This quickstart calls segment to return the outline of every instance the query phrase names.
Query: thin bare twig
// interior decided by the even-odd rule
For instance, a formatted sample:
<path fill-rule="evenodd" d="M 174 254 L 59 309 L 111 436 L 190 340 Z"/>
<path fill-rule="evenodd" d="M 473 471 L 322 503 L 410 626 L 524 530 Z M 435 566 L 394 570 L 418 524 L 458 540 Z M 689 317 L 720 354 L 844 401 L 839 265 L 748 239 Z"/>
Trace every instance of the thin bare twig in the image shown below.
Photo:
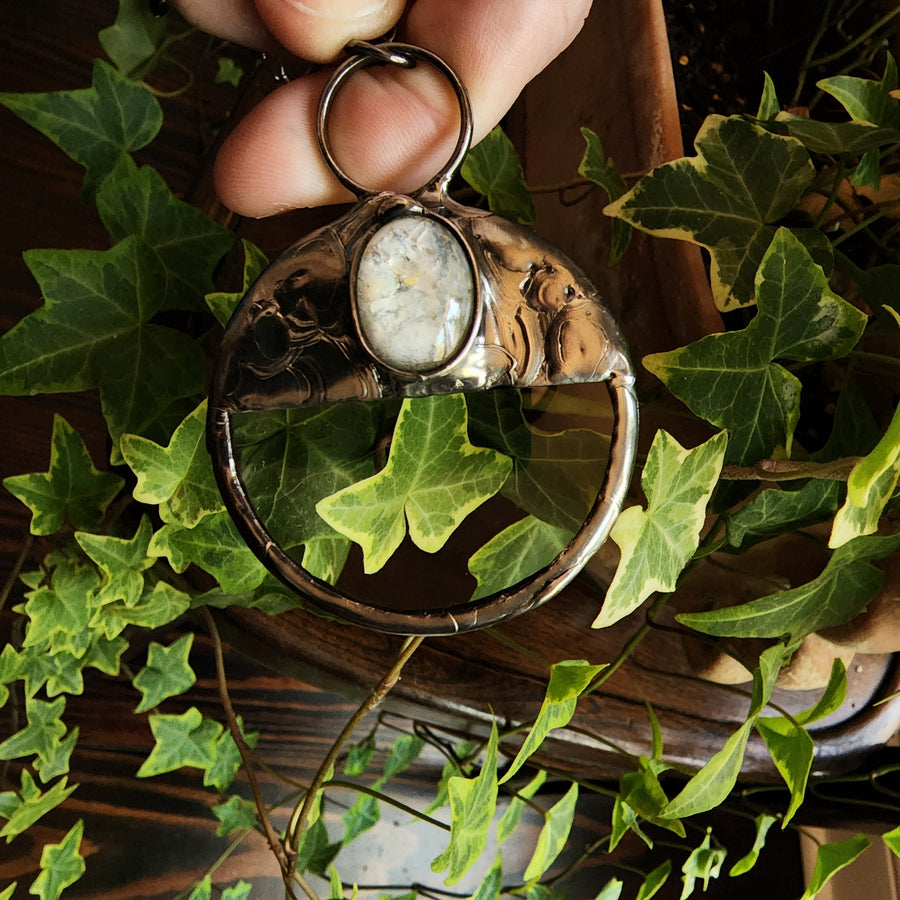
<path fill-rule="evenodd" d="M 284 846 L 283 851 L 290 860 L 289 874 L 296 878 L 296 856 L 298 844 L 312 809 L 315 798 L 325 782 L 344 745 L 363 719 L 371 712 L 378 707 L 399 679 L 403 668 L 424 640 L 424 635 L 407 638 L 391 668 L 347 722 L 322 762 L 303 800 L 294 811 L 285 833 Z"/>

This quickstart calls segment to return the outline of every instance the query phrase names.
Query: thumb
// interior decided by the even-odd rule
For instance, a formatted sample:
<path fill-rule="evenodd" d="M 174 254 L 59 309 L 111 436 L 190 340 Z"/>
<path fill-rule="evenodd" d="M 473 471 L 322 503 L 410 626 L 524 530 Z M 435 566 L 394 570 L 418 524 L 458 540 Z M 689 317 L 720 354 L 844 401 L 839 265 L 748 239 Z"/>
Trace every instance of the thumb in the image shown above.
<path fill-rule="evenodd" d="M 386 33 L 394 27 L 404 11 L 405 0 L 254 0 L 260 17 L 271 33 L 277 35 L 279 42 L 298 57 L 314 62 L 328 62 L 337 57 L 350 39 L 373 39 Z"/>

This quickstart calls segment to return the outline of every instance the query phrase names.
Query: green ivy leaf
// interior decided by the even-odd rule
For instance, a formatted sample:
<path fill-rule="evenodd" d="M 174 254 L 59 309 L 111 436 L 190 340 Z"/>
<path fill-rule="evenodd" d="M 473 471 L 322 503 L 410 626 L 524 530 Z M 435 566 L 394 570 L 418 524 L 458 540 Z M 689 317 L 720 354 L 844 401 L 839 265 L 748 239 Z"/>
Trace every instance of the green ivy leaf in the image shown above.
<path fill-rule="evenodd" d="M 782 821 L 782 827 L 786 827 L 802 803 L 813 761 L 815 749 L 813 740 L 804 728 L 798 726 L 785 717 L 759 718 L 756 722 L 756 728 L 762 737 L 780 774 L 791 792 L 790 803 Z"/>
<path fill-rule="evenodd" d="M 617 200 L 627 192 L 627 185 L 612 160 L 607 157 L 601 141 L 597 134 L 583 126 L 581 132 L 586 144 L 584 155 L 578 169 L 578 173 L 601 188 L 607 195 L 610 202 Z M 616 218 L 612 224 L 612 238 L 610 250 L 609 265 L 613 266 L 617 263 L 629 246 L 632 232 L 631 227 L 624 219 Z"/>
<path fill-rule="evenodd" d="M 182 333 L 150 321 L 161 308 L 167 275 L 154 251 L 136 237 L 129 237 L 107 250 L 29 250 L 24 258 L 43 291 L 46 304 L 24 318 L 0 339 L 0 391 L 20 395 L 99 388 L 103 410 L 114 444 L 124 432 L 140 433 L 151 425 L 174 400 L 203 393 L 204 357 L 200 344 Z"/>
<path fill-rule="evenodd" d="M 807 584 L 733 607 L 705 612 L 680 614 L 675 617 L 680 623 L 704 633 L 718 636 L 755 637 L 781 637 L 788 634 L 792 642 L 821 629 L 844 623 L 860 613 L 879 590 L 883 582 L 883 573 L 871 564 L 872 560 L 884 558 L 900 548 L 900 535 L 886 537 L 868 536 L 855 539 L 837 549 L 820 575 Z"/>
<path fill-rule="evenodd" d="M 139 526 L 131 539 L 81 532 L 75 533 L 75 539 L 87 555 L 99 568 L 104 575 L 94 602 L 99 605 L 120 600 L 127 606 L 134 606 L 140 599 L 144 589 L 144 571 L 154 564 L 156 558 L 147 556 L 152 532 L 152 526 L 148 516 L 142 516 Z"/>
<path fill-rule="evenodd" d="M 146 588 L 139 602 L 133 606 L 128 606 L 119 601 L 103 605 L 95 611 L 91 620 L 90 627 L 105 635 L 107 640 L 112 641 L 129 625 L 135 625 L 150 629 L 160 627 L 173 621 L 188 610 L 191 605 L 191 599 L 189 595 L 175 588 L 166 582 L 160 581 L 151 588 Z"/>
<path fill-rule="evenodd" d="M 189 896 L 188 900 L 212 900 L 212 887 L 211 876 L 207 874 L 202 880 L 198 882 L 191 892 Z"/>
<path fill-rule="evenodd" d="M 432 871 L 437 873 L 447 870 L 446 885 L 455 884 L 478 859 L 486 846 L 489 828 L 495 812 L 498 792 L 497 763 L 498 734 L 496 724 L 492 721 L 491 732 L 480 773 L 473 778 L 454 776 L 449 779 L 448 787 L 451 810 L 451 836 L 449 846 L 431 864 Z"/>
<path fill-rule="evenodd" d="M 512 143 L 498 125 L 475 146 L 470 149 L 461 167 L 460 174 L 474 189 L 486 197 L 491 211 L 524 224 L 533 224 L 536 218 L 533 199 L 526 184 L 522 167 Z"/>
<path fill-rule="evenodd" d="M 538 716 L 513 761 L 505 773 L 500 783 L 506 783 L 515 775 L 533 753 L 536 752 L 548 734 L 554 729 L 564 727 L 570 722 L 575 712 L 578 697 L 588 687 L 595 676 L 604 669 L 606 665 L 592 665 L 583 660 L 564 660 L 552 665 L 547 688 Z"/>
<path fill-rule="evenodd" d="M 24 832 L 42 817 L 61 803 L 76 789 L 77 785 L 67 786 L 67 778 L 60 778 L 47 792 L 42 792 L 27 769 L 22 769 L 20 777 L 21 787 L 19 792 L 5 792 L 0 795 L 0 817 L 7 820 L 0 833 L 0 838 L 5 838 L 7 843 Z"/>
<path fill-rule="evenodd" d="M 721 804 L 729 794 L 739 775 L 746 746 L 754 721 L 750 719 L 741 725 L 727 740 L 725 744 L 690 780 L 681 791 L 663 810 L 664 817 L 676 819 L 704 812 Z"/>
<path fill-rule="evenodd" d="M 37 755 L 38 760 L 49 765 L 54 759 L 62 738 L 66 731 L 66 725 L 60 720 L 65 708 L 65 698 L 61 697 L 51 702 L 46 702 L 36 698 L 28 697 L 25 704 L 27 725 L 0 743 L 0 759 L 7 760 Z"/>
<path fill-rule="evenodd" d="M 390 754 L 383 767 L 383 781 L 390 779 L 406 770 L 418 757 L 426 743 L 416 735 L 402 735 L 395 740 Z"/>
<path fill-rule="evenodd" d="M 167 647 L 153 641 L 149 645 L 147 663 L 135 676 L 132 681 L 133 686 L 142 694 L 142 699 L 135 709 L 135 713 L 145 712 L 156 707 L 166 698 L 180 695 L 189 689 L 196 681 L 196 676 L 189 664 L 188 660 L 194 637 L 192 633 L 187 633 Z"/>
<path fill-rule="evenodd" d="M 824 122 L 783 112 L 777 116 L 778 123 L 784 127 L 791 136 L 801 141 L 808 150 L 813 153 L 855 156 L 900 140 L 900 131 L 895 128 L 880 128 L 867 122 Z M 855 185 L 861 183 L 854 178 Z"/>
<path fill-rule="evenodd" d="M 146 438 L 131 434 L 123 435 L 119 446 L 123 457 L 138 478 L 133 494 L 138 502 L 160 506 L 160 514 L 164 522 L 180 524 L 188 529 L 194 528 L 204 517 L 225 509 L 214 478 L 211 459 L 206 448 L 206 401 L 204 400 L 176 429 L 168 445 L 164 447 Z"/>
<path fill-rule="evenodd" d="M 361 834 L 375 826 L 380 821 L 380 810 L 377 798 L 365 793 L 360 793 L 353 805 L 345 811 L 342 818 L 345 826 L 345 830 L 341 842 L 342 846 L 346 846 L 354 840 Z M 380 789 L 377 782 L 373 789 Z"/>
<path fill-rule="evenodd" d="M 778 99 L 774 83 L 769 74 L 764 71 L 764 85 L 756 118 L 762 121 L 771 121 L 777 116 L 781 109 L 781 105 Z"/>
<path fill-rule="evenodd" d="M 18 886 L 18 882 L 13 882 L 5 888 L 0 894 L 0 900 L 11 900 Z"/>
<path fill-rule="evenodd" d="M 224 729 L 214 745 L 214 759 L 212 764 L 204 773 L 203 784 L 208 787 L 215 787 L 220 793 L 224 793 L 232 784 L 242 763 L 240 752 L 236 743 L 229 730 Z M 238 716 L 237 723 L 244 742 L 249 748 L 255 748 L 259 738 L 259 732 L 245 732 L 242 718 Z"/>
<path fill-rule="evenodd" d="M 545 821 L 538 838 L 537 844 L 523 877 L 526 882 L 537 881 L 551 866 L 565 847 L 573 823 L 578 796 L 578 784 L 573 781 L 565 795 L 545 813 Z"/>
<path fill-rule="evenodd" d="M 667 860 L 649 873 L 644 880 L 641 885 L 635 900 L 648 900 L 657 894 L 667 880 L 671 872 L 672 865 L 671 860 Z"/>
<path fill-rule="evenodd" d="M 793 435 L 799 417 L 800 381 L 774 360 L 787 359 L 803 362 L 832 359 L 845 355 L 858 342 L 866 323 L 866 316 L 830 290 L 825 276 L 796 237 L 788 230 L 780 229 L 766 252 L 757 274 L 758 312 L 754 319 L 741 331 L 708 336 L 675 351 L 647 356 L 643 364 L 697 415 L 730 432 L 726 462 L 741 464 L 755 463 L 782 446 L 789 454 Z"/>
<path fill-rule="evenodd" d="M 222 900 L 245 900 L 250 895 L 252 888 L 251 884 L 241 880 L 234 885 L 225 889 L 222 894 Z"/>
<path fill-rule="evenodd" d="M 71 755 L 77 743 L 79 735 L 79 727 L 73 727 L 64 740 L 54 745 L 49 753 L 41 758 L 36 758 L 33 762 L 34 769 L 39 775 L 42 782 L 46 784 L 55 778 L 65 774 L 69 771 Z"/>
<path fill-rule="evenodd" d="M 715 302 L 720 310 L 754 303 L 754 278 L 761 261 L 776 232 L 778 221 L 789 213 L 814 179 L 815 171 L 807 151 L 798 140 L 773 134 L 741 117 L 708 116 L 695 139 L 696 157 L 679 159 L 655 168 L 626 194 L 606 207 L 605 213 L 622 219 L 639 229 L 658 236 L 687 240 L 709 249 L 712 259 L 711 278 Z"/>
<path fill-rule="evenodd" d="M 723 431 L 695 449 L 686 450 L 665 431 L 659 430 L 654 438 L 642 475 L 642 486 L 649 503 L 646 511 L 637 505 L 622 511 L 610 535 L 621 550 L 620 561 L 601 610 L 592 627 L 607 627 L 628 615 L 655 591 L 673 591 L 681 571 L 697 549 L 701 532 L 705 523 L 706 507 L 717 482 L 726 450 L 727 436 Z"/>
<path fill-rule="evenodd" d="M 87 168 L 82 195 L 89 202 L 103 179 L 124 162 L 130 153 L 148 144 L 157 135 L 162 123 L 162 113 L 160 105 L 149 89 L 118 74 L 113 67 L 101 60 L 95 60 L 91 88 L 86 89 L 30 94 L 1 93 L 1 103 L 56 144 L 72 159 Z"/>
<path fill-rule="evenodd" d="M 842 706 L 846 698 L 847 686 L 846 670 L 843 661 L 839 658 L 834 658 L 828 682 L 820 698 L 810 709 L 794 714 L 795 721 L 802 726 L 808 725 L 834 712 Z"/>
<path fill-rule="evenodd" d="M 483 878 L 476 891 L 468 900 L 499 900 L 502 890 L 503 866 L 502 855 L 498 854 L 488 873 Z"/>
<path fill-rule="evenodd" d="M 3 485 L 32 511 L 31 534 L 48 535 L 57 532 L 67 519 L 75 528 L 90 529 L 100 526 L 108 505 L 124 485 L 123 480 L 114 474 L 98 471 L 94 466 L 83 441 L 76 431 L 60 415 L 54 415 L 49 468 L 46 473 L 35 473 L 8 477 L 3 480 Z"/>
<path fill-rule="evenodd" d="M 50 583 L 27 593 L 27 602 L 16 609 L 29 616 L 29 626 L 22 645 L 26 648 L 39 648 L 52 654 L 67 653 L 80 658 L 84 654 L 92 639 L 89 627 L 91 615 L 91 597 L 100 580 L 95 571 L 72 560 L 60 560 L 53 568 Z"/>
<path fill-rule="evenodd" d="M 345 775 L 352 777 L 362 775 L 368 767 L 374 755 L 377 745 L 375 730 L 373 730 L 361 741 L 350 746 L 343 770 Z"/>
<path fill-rule="evenodd" d="M 297 870 L 303 873 L 310 872 L 324 878 L 333 860 L 341 848 L 341 842 L 330 842 L 326 828 L 321 818 L 317 818 L 306 830 L 303 834 L 297 854 Z"/>
<path fill-rule="evenodd" d="M 330 584 L 336 584 L 348 558 L 351 547 L 351 542 L 340 536 L 314 538 L 305 542 L 301 565 L 306 571 L 315 577 Z"/>
<path fill-rule="evenodd" d="M 35 894 L 42 900 L 58 900 L 65 889 L 75 883 L 85 871 L 85 863 L 80 853 L 80 849 L 83 832 L 83 820 L 79 819 L 59 844 L 46 844 L 42 850 L 40 862 L 41 873 L 29 888 L 29 893 Z"/>
<path fill-rule="evenodd" d="M 408 521 L 410 537 L 419 548 L 429 553 L 439 550 L 464 518 L 498 491 L 510 472 L 511 460 L 495 451 L 473 447 L 467 437 L 465 400 L 459 393 L 404 401 L 398 419 L 387 464 L 380 472 L 318 502 L 316 510 L 332 528 L 359 544 L 363 551 L 365 573 L 377 572 L 403 541 Z"/>
<path fill-rule="evenodd" d="M 234 87 L 238 87 L 245 73 L 242 67 L 229 57 L 222 56 L 217 59 L 217 71 L 214 81 L 218 84 L 230 84 Z"/>
<path fill-rule="evenodd" d="M 500 820 L 497 825 L 496 832 L 497 843 L 502 844 L 513 834 L 520 824 L 526 805 L 526 801 L 532 799 L 547 780 L 547 771 L 540 770 L 526 786 L 518 790 L 515 795 L 510 801 Z"/>
<path fill-rule="evenodd" d="M 257 588 L 266 577 L 266 570 L 240 536 L 230 516 L 226 511 L 204 517 L 194 528 L 188 529 L 178 524 L 166 524 L 151 538 L 150 553 L 166 557 L 176 572 L 184 572 L 191 563 L 196 564 L 217 579 L 223 591 L 237 594 Z"/>
<path fill-rule="evenodd" d="M 892 420 L 885 433 L 874 449 L 855 466 L 848 477 L 846 500 L 835 517 L 829 544 L 831 548 L 838 547 L 859 536 L 873 534 L 877 531 L 879 521 L 886 505 L 895 492 L 900 475 L 900 409 L 894 411 Z"/>
<path fill-rule="evenodd" d="M 898 72 L 896 62 L 888 52 L 883 79 L 879 81 L 842 75 L 821 80 L 816 86 L 835 97 L 842 104 L 853 119 L 896 130 L 900 127 L 900 104 L 892 94 L 898 88 Z M 852 180 L 854 185 L 878 188 L 880 184 L 880 162 L 877 150 L 873 148 L 861 160 Z"/>
<path fill-rule="evenodd" d="M 750 851 L 733 865 L 728 874 L 731 878 L 743 875 L 754 867 L 765 844 L 767 834 L 772 825 L 777 821 L 776 817 L 763 813 L 756 817 L 755 822 L 756 831 L 753 845 Z"/>
<path fill-rule="evenodd" d="M 237 831 L 246 831 L 255 827 L 257 819 L 256 806 L 251 802 L 247 801 L 236 795 L 231 795 L 225 802 L 213 806 L 212 811 L 219 822 L 216 834 L 220 837 L 225 837 Z"/>
<path fill-rule="evenodd" d="M 133 78 L 142 77 L 150 62 L 163 44 L 167 30 L 167 21 L 165 17 L 156 17 L 142 0 L 119 0 L 115 24 L 101 30 L 98 35 L 101 46 L 122 75 Z"/>
<path fill-rule="evenodd" d="M 838 482 L 821 479 L 812 479 L 798 490 L 770 489 L 763 490 L 745 505 L 729 516 L 726 522 L 726 533 L 728 542 L 734 549 L 747 549 L 755 544 L 788 532 L 793 532 L 812 524 L 828 520 L 837 512 L 841 495 L 841 486 Z"/>
<path fill-rule="evenodd" d="M 212 275 L 216 266 L 234 241 L 231 232 L 214 222 L 200 210 L 174 196 L 159 173 L 155 169 L 145 166 L 106 180 L 98 192 L 96 202 L 101 219 L 115 242 L 133 235 L 138 236 L 156 255 L 165 279 L 164 293 L 158 301 L 161 310 L 180 309 L 192 311 L 202 309 L 203 297 L 213 289 Z"/>
<path fill-rule="evenodd" d="M 704 841 L 696 848 L 692 852 L 682 867 L 684 887 L 680 900 L 685 900 L 693 893 L 696 881 L 701 878 L 703 882 L 703 891 L 707 890 L 709 879 L 718 877 L 727 852 L 724 848 L 711 846 L 711 829 L 707 829 Z"/>
<path fill-rule="evenodd" d="M 883 834 L 882 837 L 883 841 L 895 856 L 900 857 L 900 825 L 890 831 Z"/>
<path fill-rule="evenodd" d="M 659 762 L 640 757 L 638 771 L 625 773 L 620 780 L 619 788 L 620 816 L 623 825 L 645 838 L 637 827 L 638 817 L 651 824 L 670 830 L 681 837 L 685 836 L 685 826 L 676 818 L 672 818 L 664 814 L 669 800 L 659 781 L 659 776 L 668 768 Z"/>
<path fill-rule="evenodd" d="M 220 724 L 205 718 L 195 706 L 180 715 L 150 714 L 149 721 L 156 745 L 137 771 L 137 777 L 145 778 L 186 767 L 192 767 L 207 770 L 214 764 L 217 741 L 223 729 Z"/>
<path fill-rule="evenodd" d="M 254 244 L 243 238 L 241 245 L 243 252 L 243 283 L 242 290 L 237 292 L 213 292 L 206 295 L 205 300 L 209 308 L 221 325 L 226 326 L 235 309 L 246 293 L 268 265 L 268 260 L 264 253 Z"/>
<path fill-rule="evenodd" d="M 374 474 L 372 449 L 377 439 L 383 413 L 380 403 L 344 403 L 320 407 L 235 416 L 234 423 L 234 441 L 240 455 L 240 468 L 248 496 L 273 537 L 283 548 L 288 549 L 305 544 L 309 564 L 319 570 L 339 572 L 350 543 L 329 527 L 316 512 L 316 505 L 320 500 L 359 482 Z"/>
<path fill-rule="evenodd" d="M 617 878 L 613 877 L 603 886 L 597 895 L 593 900 L 618 900 L 621 896 L 624 886 L 624 882 Z"/>
<path fill-rule="evenodd" d="M 476 600 L 494 593 L 519 582 L 550 563 L 568 544 L 574 532 L 555 527 L 533 516 L 528 516 L 503 530 L 475 552 L 468 561 L 468 570 L 477 579 L 478 585 L 471 599 Z"/>
<path fill-rule="evenodd" d="M 837 872 L 851 864 L 870 846 L 870 841 L 863 835 L 859 834 L 842 841 L 819 845 L 814 870 L 801 900 L 813 900 Z"/>
<path fill-rule="evenodd" d="M 596 499 L 609 453 L 608 436 L 586 429 L 573 429 L 555 433 L 542 431 L 529 424 L 525 417 L 521 392 L 500 389 L 467 395 L 469 439 L 477 445 L 491 448 L 511 458 L 513 467 L 501 493 L 524 511 L 558 528 L 567 529 L 573 534 L 579 530 Z"/>

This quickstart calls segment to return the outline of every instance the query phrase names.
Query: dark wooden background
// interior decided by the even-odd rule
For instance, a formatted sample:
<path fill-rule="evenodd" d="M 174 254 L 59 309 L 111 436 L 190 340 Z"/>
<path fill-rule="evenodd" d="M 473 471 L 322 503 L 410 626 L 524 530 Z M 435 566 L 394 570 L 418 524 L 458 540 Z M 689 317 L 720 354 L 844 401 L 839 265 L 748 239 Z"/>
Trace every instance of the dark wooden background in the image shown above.
<path fill-rule="evenodd" d="M 58 839 L 79 816 L 86 820 L 88 872 L 67 896 L 115 898 L 173 897 L 215 861 L 222 848 L 209 807 L 217 800 L 191 771 L 145 782 L 132 777 L 153 743 L 146 719 L 129 714 L 139 698 L 126 679 L 89 679 L 83 696 L 69 699 L 66 719 L 80 724 L 81 736 L 70 779 L 81 786 L 64 807 L 0 851 L 0 887 L 18 877 L 21 897 L 35 875 L 40 841 Z M 599 3 L 578 43 L 531 86 L 509 120 L 534 185 L 570 180 L 582 153 L 576 125 L 587 124 L 599 132 L 622 169 L 636 172 L 681 151 L 658 5 L 640 0 L 626 18 L 615 3 Z M 260 736 L 259 755 L 280 771 L 303 780 L 310 773 L 358 701 L 377 681 L 400 640 L 330 623 L 301 610 L 276 619 L 239 611 L 220 616 L 220 626 L 234 647 L 225 660 L 237 710 Z M 596 582 L 584 578 L 550 604 L 494 632 L 426 641 L 387 706 L 403 728 L 411 717 L 458 734 L 483 734 L 491 710 L 510 723 L 534 717 L 544 691 L 544 661 L 573 657 L 609 662 L 641 624 L 641 614 L 603 633 L 589 630 L 602 593 Z M 582 733 L 549 742 L 544 763 L 598 783 L 618 776 L 623 764 L 606 740 L 639 754 L 650 748 L 644 698 L 650 699 L 663 722 L 667 754 L 674 763 L 699 765 L 719 748 L 747 707 L 747 696 L 691 679 L 680 638 L 656 630 L 604 689 L 581 705 L 577 721 Z M 702 263 L 695 249 L 638 238 L 626 265 L 612 272 L 603 266 L 608 242 L 598 196 L 568 211 L 551 196 L 540 198 L 540 229 L 586 265 L 624 324 L 637 355 L 681 343 L 717 326 L 702 302 Z M 41 301 L 21 258 L 30 247 L 106 247 L 109 241 L 93 209 L 79 202 L 82 170 L 10 113 L 0 109 L 0 189 L 3 199 L 0 326 L 5 331 Z M 328 211 L 301 212 L 264 222 L 235 222 L 216 203 L 209 179 L 210 154 L 232 108 L 250 104 L 271 82 L 265 66 L 240 89 L 212 83 L 219 46 L 199 35 L 187 46 L 197 85 L 179 97 L 165 100 L 166 130 L 140 158 L 157 166 L 172 187 L 273 254 L 332 214 Z M 92 59 L 101 54 L 95 33 L 114 19 L 113 0 L 3 4 L 0 37 L 0 89 L 13 92 L 70 89 L 89 85 Z M 898 705 L 870 706 L 897 685 L 896 665 L 892 657 L 865 657 L 851 669 L 851 695 L 842 711 L 821 725 L 819 771 L 844 771 L 864 764 L 896 730 Z M 96 396 L 89 392 L 65 397 L 1 398 L 0 475 L 46 470 L 53 411 L 61 411 L 83 435 L 99 465 L 107 454 Z M 427 874 L 430 848 L 412 828 L 396 827 L 365 858 L 353 860 L 365 882 L 418 880 Z M 250 838 L 217 873 L 216 882 L 242 877 L 256 883 L 254 896 L 281 897 L 275 864 L 260 839 Z M 760 875 L 763 881 L 728 884 L 728 897 L 796 894 L 795 844 L 784 837 L 782 865 Z M 0 498 L 0 568 L 4 578 L 11 571 L 27 534 L 27 512 L 4 492 Z M 200 628 L 194 662 L 201 679 L 185 698 L 172 702 L 172 712 L 194 705 L 221 719 L 208 643 Z M 763 747 L 751 741 L 744 776 L 746 785 L 771 783 L 775 777 Z M 584 841 L 605 832 L 609 809 L 602 799 L 587 805 L 577 824 Z M 436 775 L 441 761 L 432 753 L 400 785 L 414 799 Z M 171 68 L 153 76 L 155 86 L 172 91 L 185 75 Z M 16 698 L 0 714 L 0 738 L 16 729 Z M 794 710 L 810 705 L 815 696 L 779 693 L 778 700 Z M 649 865 L 640 848 L 630 845 L 618 861 Z M 262 775 L 267 799 L 281 796 L 274 778 Z M 584 896 L 597 892 L 599 872 L 588 870 Z M 834 819 L 834 806 L 813 804 L 811 815 Z M 228 48 L 251 70 L 255 57 Z M 869 817 L 890 825 L 892 816 L 884 810 Z M 723 830 L 742 818 L 724 813 Z M 1 774 L 17 783 L 14 765 Z M 736 811 L 755 812 L 757 799 Z M 583 88 L 574 96 L 569 87 L 575 79 Z M 22 595 L 15 587 L 9 605 Z"/>

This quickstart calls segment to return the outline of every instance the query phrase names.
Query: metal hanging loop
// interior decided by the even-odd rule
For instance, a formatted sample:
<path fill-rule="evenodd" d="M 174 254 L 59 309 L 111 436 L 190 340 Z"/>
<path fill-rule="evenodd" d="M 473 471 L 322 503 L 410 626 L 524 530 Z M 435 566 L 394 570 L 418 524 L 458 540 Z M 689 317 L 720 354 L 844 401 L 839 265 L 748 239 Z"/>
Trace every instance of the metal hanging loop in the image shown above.
<path fill-rule="evenodd" d="M 321 153 L 328 166 L 339 181 L 359 198 L 370 195 L 376 192 L 358 182 L 345 172 L 332 151 L 329 134 L 329 120 L 336 95 L 352 75 L 362 69 L 375 65 L 395 65 L 405 68 L 414 68 L 418 62 L 425 62 L 439 71 L 451 85 L 458 101 L 460 120 L 459 136 L 451 157 L 442 169 L 416 193 L 430 190 L 443 196 L 451 180 L 462 163 L 471 145 L 473 132 L 471 104 L 465 87 L 456 72 L 436 54 L 418 46 L 397 42 L 377 44 L 361 41 L 353 41 L 346 46 L 350 57 L 340 65 L 324 88 L 319 102 L 316 121 L 316 136 Z"/>

